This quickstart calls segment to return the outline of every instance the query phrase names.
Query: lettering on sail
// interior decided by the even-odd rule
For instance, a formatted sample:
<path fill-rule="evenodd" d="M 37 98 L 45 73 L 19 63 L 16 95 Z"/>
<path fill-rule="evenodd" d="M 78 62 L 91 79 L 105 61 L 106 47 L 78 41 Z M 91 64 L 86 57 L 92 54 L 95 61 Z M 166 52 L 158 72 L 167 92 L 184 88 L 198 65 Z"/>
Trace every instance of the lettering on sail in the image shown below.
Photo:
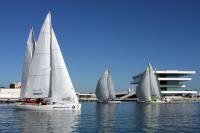
<path fill-rule="evenodd" d="M 42 95 L 43 93 L 41 89 L 36 89 L 38 90 L 33 90 L 33 95 Z"/>

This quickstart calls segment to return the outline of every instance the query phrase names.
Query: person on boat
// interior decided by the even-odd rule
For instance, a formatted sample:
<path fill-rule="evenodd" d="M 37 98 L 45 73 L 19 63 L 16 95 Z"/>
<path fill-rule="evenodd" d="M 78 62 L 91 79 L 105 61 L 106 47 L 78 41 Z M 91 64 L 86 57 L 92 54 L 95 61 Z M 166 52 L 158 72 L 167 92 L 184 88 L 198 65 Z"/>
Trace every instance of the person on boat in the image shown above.
<path fill-rule="evenodd" d="M 42 104 L 43 105 L 47 105 L 47 100 L 43 99 Z"/>
<path fill-rule="evenodd" d="M 34 99 L 28 99 L 28 98 L 24 100 L 23 103 L 24 104 L 36 104 L 36 100 Z"/>
<path fill-rule="evenodd" d="M 41 106 L 43 102 L 43 99 L 39 98 L 37 99 L 36 100 L 36 101 L 39 107 L 40 104 Z"/>

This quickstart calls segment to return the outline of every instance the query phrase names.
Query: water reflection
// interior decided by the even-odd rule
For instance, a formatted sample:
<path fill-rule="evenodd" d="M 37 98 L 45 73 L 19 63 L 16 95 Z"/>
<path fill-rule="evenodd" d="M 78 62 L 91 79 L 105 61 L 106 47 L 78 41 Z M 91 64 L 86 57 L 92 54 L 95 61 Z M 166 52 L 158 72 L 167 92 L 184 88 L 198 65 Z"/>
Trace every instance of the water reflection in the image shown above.
<path fill-rule="evenodd" d="M 106 133 L 113 132 L 111 131 L 114 123 L 114 112 L 116 104 L 109 104 L 97 103 L 96 106 L 96 112 L 97 120 L 97 124 L 99 131 L 99 132 Z"/>
<path fill-rule="evenodd" d="M 146 132 L 152 131 L 158 127 L 159 127 L 159 122 L 160 124 L 159 120 L 160 114 L 160 106 L 162 105 L 158 104 L 147 104 L 137 103 L 138 105 L 137 111 L 135 112 L 137 112 L 138 122 L 136 126 L 137 129 L 142 129 L 144 131 L 148 131 Z"/>
<path fill-rule="evenodd" d="M 134 102 L 130 102 L 121 104 L 100 104 L 85 102 L 82 107 L 81 114 L 81 119 L 80 117 L 80 113 L 64 111 L 45 112 L 23 111 L 16 111 L 11 107 L 7 105 L 4 106 L 0 105 L 0 132 L 15 133 L 42 133 L 46 132 L 53 133 L 73 132 L 88 133 L 92 132 L 97 133 L 101 133 L 105 132 L 111 133 L 120 132 L 118 133 L 135 132 L 162 132 L 199 132 L 200 119 L 200 102 L 196 103 L 162 104 L 143 104 Z"/>
<path fill-rule="evenodd" d="M 38 111 L 19 111 L 20 124 L 22 132 L 25 133 L 47 133 L 45 132 L 52 133 L 64 133 L 64 132 L 68 133 L 76 130 L 78 124 L 80 113 L 79 111 L 57 111 L 42 112 Z"/>

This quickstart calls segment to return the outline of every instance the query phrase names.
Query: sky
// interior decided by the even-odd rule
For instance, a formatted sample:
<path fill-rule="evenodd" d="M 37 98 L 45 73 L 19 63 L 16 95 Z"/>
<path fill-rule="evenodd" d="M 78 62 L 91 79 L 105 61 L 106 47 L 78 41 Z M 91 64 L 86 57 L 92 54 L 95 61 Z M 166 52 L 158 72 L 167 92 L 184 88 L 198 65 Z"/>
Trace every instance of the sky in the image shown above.
<path fill-rule="evenodd" d="M 105 0 L 16 0 L 0 0 L 0 44 L 1 48 L 0 53 L 0 86 L 6 86 L 12 82 L 21 80 L 22 68 L 27 38 L 29 33 L 30 27 L 34 26 L 36 41 L 43 22 L 49 10 L 52 12 L 52 20 L 53 26 L 70 75 L 75 88 L 78 92 L 94 92 L 98 79 L 108 66 L 112 74 L 114 85 L 117 90 L 127 90 L 130 86 L 132 80 L 132 76 L 137 74 L 143 71 L 150 61 L 153 66 L 157 69 L 168 70 L 195 70 L 197 74 L 192 76 L 193 80 L 187 84 L 189 89 L 200 89 L 200 51 L 200 1 L 196 0 Z"/>

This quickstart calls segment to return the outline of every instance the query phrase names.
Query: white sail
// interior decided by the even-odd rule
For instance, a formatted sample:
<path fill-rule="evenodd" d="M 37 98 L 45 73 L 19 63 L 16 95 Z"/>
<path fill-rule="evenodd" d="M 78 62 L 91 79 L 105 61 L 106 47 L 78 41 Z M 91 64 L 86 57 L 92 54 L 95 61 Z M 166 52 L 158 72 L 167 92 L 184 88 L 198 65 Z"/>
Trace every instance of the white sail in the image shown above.
<path fill-rule="evenodd" d="M 149 69 L 148 67 L 147 67 L 143 75 L 141 80 L 140 81 L 136 90 L 136 96 L 138 97 L 139 101 L 146 102 L 152 101 L 151 100 L 151 95 L 150 84 Z"/>
<path fill-rule="evenodd" d="M 154 101 L 160 99 L 161 99 L 161 93 L 159 85 L 155 74 L 154 73 L 153 69 L 150 63 L 149 64 L 144 73 L 140 82 L 136 91 L 136 94 L 140 101 L 148 102 L 149 101 Z"/>
<path fill-rule="evenodd" d="M 108 81 L 107 81 L 109 93 L 109 98 L 113 99 L 116 98 L 116 95 L 113 83 L 110 71 L 108 69 Z"/>
<path fill-rule="evenodd" d="M 36 106 L 25 102 L 26 104 L 23 103 L 19 105 L 15 105 L 16 109 L 35 110 L 80 110 L 81 106 L 79 103 L 68 72 L 58 43 L 54 32 L 51 23 L 51 15 L 52 14 L 48 13 L 40 32 L 37 44 L 35 48 L 34 53 L 29 66 L 27 81 L 26 85 L 26 89 L 21 92 L 24 93 L 23 98 L 31 98 L 38 99 L 38 103 L 42 103 L 41 106 Z M 44 100 L 40 102 L 38 98 L 42 98 Z"/>
<path fill-rule="evenodd" d="M 97 100 L 103 101 L 107 100 L 109 98 L 108 85 L 107 87 L 108 75 L 108 70 L 106 70 L 103 74 L 98 81 L 95 93 L 97 98 L 99 99 Z"/>
<path fill-rule="evenodd" d="M 151 85 L 150 83 L 151 87 L 151 96 L 156 96 L 154 97 L 160 99 L 161 98 L 161 94 L 160 89 L 156 76 L 153 71 L 153 69 L 150 63 L 149 64 L 149 69 L 150 81 Z"/>
<path fill-rule="evenodd" d="M 78 103 L 78 101 L 73 85 L 71 80 L 67 69 L 61 52 L 59 45 L 54 32 L 52 28 L 52 32 L 51 53 L 51 79 L 52 77 L 51 86 L 51 96 L 53 101 L 64 101 L 74 103 Z"/>
<path fill-rule="evenodd" d="M 25 91 L 26 87 L 27 80 L 29 69 L 29 68 L 32 58 L 35 48 L 36 43 L 34 37 L 34 33 L 33 28 L 31 28 L 27 42 L 27 45 L 25 53 L 24 62 L 22 71 L 22 75 L 21 88 L 20 97 L 23 98 L 24 98 L 24 96 L 26 89 Z"/>
<path fill-rule="evenodd" d="M 116 96 L 113 83 L 112 80 L 111 74 L 108 69 L 106 69 L 102 76 L 100 78 L 97 84 L 96 90 L 95 94 L 96 93 L 97 98 L 101 101 L 105 101 L 109 99 L 109 98 L 113 99 L 117 97 Z"/>
<path fill-rule="evenodd" d="M 50 13 L 49 13 L 46 18 L 40 32 L 36 47 L 35 48 L 35 49 L 32 61 L 30 65 L 29 71 L 26 88 L 25 97 L 28 98 L 42 98 L 47 97 L 49 96 L 50 78 L 50 44 L 51 22 L 51 17 Z"/>

